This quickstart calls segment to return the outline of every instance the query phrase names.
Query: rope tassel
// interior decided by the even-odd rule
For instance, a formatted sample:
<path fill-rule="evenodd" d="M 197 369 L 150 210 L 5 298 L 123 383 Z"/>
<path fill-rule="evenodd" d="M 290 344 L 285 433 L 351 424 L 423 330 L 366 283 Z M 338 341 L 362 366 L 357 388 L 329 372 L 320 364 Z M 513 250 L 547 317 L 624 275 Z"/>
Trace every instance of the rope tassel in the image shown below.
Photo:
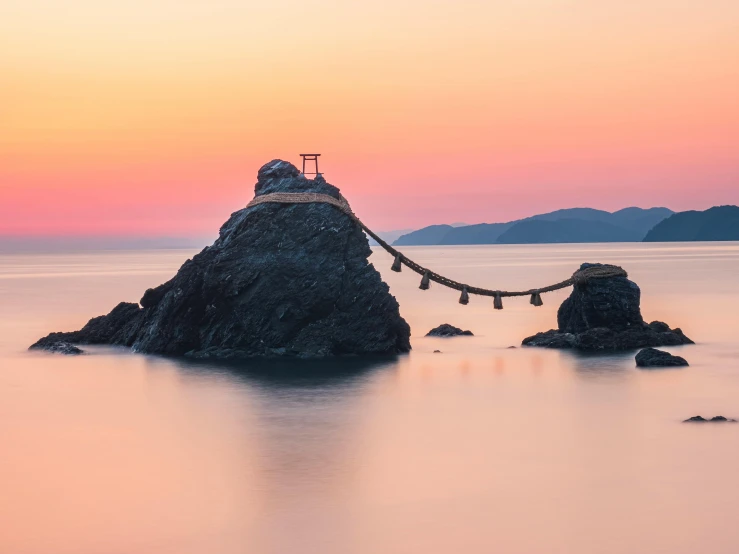
<path fill-rule="evenodd" d="M 541 296 L 539 292 L 533 292 L 531 296 L 530 303 L 534 306 L 538 307 L 543 305 L 543 300 L 542 302 Z"/>
<path fill-rule="evenodd" d="M 426 272 L 425 272 L 422 278 L 419 288 L 422 290 L 428 290 L 430 286 L 430 280 L 428 271 Z"/>
<path fill-rule="evenodd" d="M 459 300 L 459 303 L 463 305 L 467 305 L 469 302 L 469 297 L 466 286 L 462 290 Z"/>
<path fill-rule="evenodd" d="M 402 266 L 402 258 L 401 254 L 398 253 L 396 256 L 394 261 L 391 267 L 391 270 L 395 272 L 401 272 Z"/>
<path fill-rule="evenodd" d="M 498 310 L 502 310 L 503 308 L 502 300 L 500 292 L 496 292 L 494 299 L 494 309 Z"/>

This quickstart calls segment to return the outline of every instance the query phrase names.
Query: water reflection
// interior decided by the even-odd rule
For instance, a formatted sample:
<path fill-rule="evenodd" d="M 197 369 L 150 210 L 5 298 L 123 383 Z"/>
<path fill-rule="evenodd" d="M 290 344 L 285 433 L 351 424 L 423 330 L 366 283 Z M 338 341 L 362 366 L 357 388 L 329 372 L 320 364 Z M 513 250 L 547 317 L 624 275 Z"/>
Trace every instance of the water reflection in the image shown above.
<path fill-rule="evenodd" d="M 571 366 L 577 376 L 584 379 L 601 379 L 605 378 L 614 379 L 621 379 L 625 378 L 630 366 L 635 366 L 634 353 L 585 353 L 573 351 L 563 351 L 562 355 L 565 359 L 564 363 Z"/>
<path fill-rule="evenodd" d="M 216 361 L 210 360 L 178 359 L 177 364 L 187 372 L 210 374 L 214 371 L 221 373 L 227 373 L 232 377 L 253 386 L 281 393 L 291 389 L 316 389 L 325 390 L 350 388 L 358 386 L 375 372 L 394 367 L 400 357 L 394 356 L 378 356 L 369 358 L 348 357 L 344 358 L 319 360 L 272 359 L 234 360 Z"/>
<path fill-rule="evenodd" d="M 739 245 L 687 247 L 648 245 L 419 248 L 411 254 L 420 263 L 468 281 L 520 288 L 558 279 L 586 259 L 623 264 L 642 289 L 644 316 L 679 326 L 699 344 L 671 350 L 687 358 L 692 367 L 671 371 L 637 370 L 633 353 L 593 355 L 509 346 L 556 323 L 556 308 L 567 292 L 553 293 L 542 309 L 511 300 L 502 313 L 480 299 L 460 307 L 456 294 L 437 286 L 421 294 L 415 281 L 378 263 L 413 330 L 413 352 L 397 359 L 220 363 L 150 357 L 91 347 L 90 355 L 71 358 L 28 354 L 25 347 L 50 330 L 78 328 L 93 314 L 106 313 L 118 300 L 137 300 L 145 289 L 165 281 L 183 260 L 160 255 L 81 257 L 76 277 L 56 275 L 57 259 L 0 260 L 0 295 L 0 433 L 3 449 L 0 459 L 0 552 L 75 554 L 154 552 L 165 554 L 319 552 L 326 554 L 486 552 L 567 554 L 641 552 L 734 554 L 739 546 L 734 520 L 694 509 L 701 505 L 725 514 L 739 511 L 737 426 L 685 426 L 680 421 L 695 414 L 738 417 L 739 363 L 737 336 Z M 464 340 L 427 339 L 421 335 L 443 321 L 474 330 L 475 336 Z M 168 260 L 160 275 L 146 274 Z"/>

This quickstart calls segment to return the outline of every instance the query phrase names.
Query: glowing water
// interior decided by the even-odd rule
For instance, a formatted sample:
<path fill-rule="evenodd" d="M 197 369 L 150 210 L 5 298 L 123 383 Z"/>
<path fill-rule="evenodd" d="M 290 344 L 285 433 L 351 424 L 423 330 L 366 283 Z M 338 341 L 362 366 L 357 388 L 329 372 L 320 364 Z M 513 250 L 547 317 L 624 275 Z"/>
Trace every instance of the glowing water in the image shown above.
<path fill-rule="evenodd" d="M 26 346 L 49 331 L 75 329 L 123 300 L 137 301 L 146 288 L 167 280 L 192 251 L 0 256 L 0 552 L 32 554 L 225 553 L 551 553 L 574 554 L 644 552 L 733 554 L 739 550 L 739 534 L 733 517 L 739 510 L 739 425 L 687 425 L 679 421 L 695 414 L 739 416 L 739 244 L 601 245 L 405 248 L 409 256 L 451 277 L 484 286 L 513 289 L 548 284 L 568 276 L 583 260 L 622 264 L 642 289 L 644 317 L 681 327 L 698 345 L 672 349 L 690 360 L 690 369 L 637 371 L 632 353 L 594 357 L 544 350 L 507 348 L 533 332 L 554 327 L 556 308 L 569 291 L 545 295 L 543 308 L 532 308 L 526 299 L 506 300 L 503 312 L 492 310 L 492 299 L 472 298 L 469 307 L 457 304 L 458 293 L 435 286 L 421 293 L 415 273 L 390 273 L 391 259 L 379 250 L 373 256 L 413 329 L 413 353 L 395 360 L 364 363 L 353 360 L 303 365 L 253 363 L 238 367 L 217 366 L 136 355 L 110 348 L 90 348 L 87 356 L 67 357 L 25 352 Z M 473 338 L 426 339 L 425 331 L 445 321 L 473 331 Z"/>

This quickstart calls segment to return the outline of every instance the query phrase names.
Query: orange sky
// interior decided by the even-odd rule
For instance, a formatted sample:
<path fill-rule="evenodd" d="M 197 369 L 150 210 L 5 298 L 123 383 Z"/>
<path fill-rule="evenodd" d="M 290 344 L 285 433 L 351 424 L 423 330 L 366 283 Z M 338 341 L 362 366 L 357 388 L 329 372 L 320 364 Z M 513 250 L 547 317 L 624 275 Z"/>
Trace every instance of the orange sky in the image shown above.
<path fill-rule="evenodd" d="M 328 180 L 341 187 L 359 216 L 377 230 L 417 227 L 432 223 L 498 221 L 566 207 L 583 206 L 611 209 L 634 205 L 687 209 L 739 202 L 739 1 L 648 0 L 632 2 L 578 0 L 478 1 L 398 0 L 394 1 L 200 0 L 3 0 L 0 4 L 0 235 L 213 235 L 225 218 L 252 198 L 257 167 L 276 156 L 298 163 L 300 151 L 318 151 Z"/>

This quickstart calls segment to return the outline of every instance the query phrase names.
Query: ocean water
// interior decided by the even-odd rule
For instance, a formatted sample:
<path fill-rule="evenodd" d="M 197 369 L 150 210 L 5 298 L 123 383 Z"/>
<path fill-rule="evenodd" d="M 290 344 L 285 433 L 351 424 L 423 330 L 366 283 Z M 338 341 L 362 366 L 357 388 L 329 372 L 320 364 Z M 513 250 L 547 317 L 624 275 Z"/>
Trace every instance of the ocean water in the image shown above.
<path fill-rule="evenodd" d="M 494 311 L 491 299 L 473 297 L 468 307 L 457 304 L 458 293 L 436 286 L 420 292 L 416 273 L 390 273 L 391 258 L 377 249 L 371 259 L 386 279 L 413 331 L 413 352 L 395 359 L 366 362 L 348 360 L 297 365 L 273 362 L 225 366 L 139 355 L 115 348 L 89 348 L 88 356 L 70 357 L 28 352 L 25 347 L 50 331 L 76 329 L 122 300 L 137 301 L 145 289 L 167 280 L 193 251 L 180 250 L 0 256 L 0 552 L 10 554 L 381 553 L 690 553 L 733 554 L 739 551 L 739 425 L 693 425 L 680 422 L 693 415 L 739 417 L 739 243 L 408 247 L 407 255 L 451 277 L 495 289 L 529 288 L 563 280 L 584 261 L 621 264 L 641 287 L 644 318 L 679 326 L 698 344 L 668 349 L 689 359 L 690 368 L 655 370 L 635 369 L 634 352 L 587 357 L 569 352 L 514 348 L 527 335 L 556 326 L 556 308 L 569 291 L 544 295 L 544 307 L 533 308 L 526 299 L 504 299 L 505 310 Z M 475 337 L 425 339 L 426 331 L 444 321 L 474 331 Z"/>

